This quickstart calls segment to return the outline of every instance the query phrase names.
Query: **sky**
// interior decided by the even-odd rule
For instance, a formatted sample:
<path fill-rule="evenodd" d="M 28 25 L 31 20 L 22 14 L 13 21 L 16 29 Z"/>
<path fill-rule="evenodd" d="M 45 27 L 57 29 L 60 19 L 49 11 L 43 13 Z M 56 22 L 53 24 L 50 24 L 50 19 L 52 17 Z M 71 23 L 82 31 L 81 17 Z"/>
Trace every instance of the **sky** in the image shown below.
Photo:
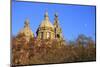
<path fill-rule="evenodd" d="M 57 13 L 58 15 L 59 22 L 60 26 L 62 29 L 62 33 L 64 37 L 65 40 L 74 40 L 81 34 L 83 34 L 90 37 L 94 40 L 95 40 L 95 32 L 96 28 L 95 30 L 96 19 L 95 17 L 96 15 L 96 11 L 95 13 L 96 9 L 95 6 L 78 5 L 66 4 L 54 4 L 46 3 L 30 2 L 21 2 L 12 0 L 12 35 L 17 35 L 20 30 L 24 27 L 24 23 L 27 18 L 28 18 L 30 22 L 30 26 L 32 30 L 36 37 L 36 31 L 39 26 L 44 18 L 45 11 L 48 11 L 49 18 L 52 24 L 54 23 L 54 14 Z"/>

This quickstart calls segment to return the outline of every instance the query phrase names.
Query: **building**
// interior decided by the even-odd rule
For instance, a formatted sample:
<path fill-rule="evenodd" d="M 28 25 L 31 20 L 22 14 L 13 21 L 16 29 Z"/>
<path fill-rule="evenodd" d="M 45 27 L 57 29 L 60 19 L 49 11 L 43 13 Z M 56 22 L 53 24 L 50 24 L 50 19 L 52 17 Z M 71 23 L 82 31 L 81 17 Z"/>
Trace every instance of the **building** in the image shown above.
<path fill-rule="evenodd" d="M 62 35 L 62 31 L 60 27 L 57 13 L 55 13 L 55 15 L 53 16 L 55 16 L 54 20 L 54 24 L 51 23 L 49 19 L 48 12 L 46 11 L 44 15 L 44 19 L 43 20 L 39 26 L 36 32 L 37 36 L 35 37 L 38 39 L 51 39 L 49 40 L 54 39 L 62 40 L 63 39 Z M 28 40 L 29 41 L 31 37 L 32 39 L 34 37 L 34 35 L 31 29 L 30 30 L 29 21 L 30 20 L 26 19 L 25 22 L 24 28 L 18 33 L 20 34 L 24 34 L 24 35 L 27 41 Z"/>
<path fill-rule="evenodd" d="M 39 26 L 36 33 L 37 33 L 37 38 L 42 39 L 53 39 L 54 37 L 54 27 L 51 23 L 49 19 L 48 12 L 46 12 L 44 16 L 44 19 Z"/>
<path fill-rule="evenodd" d="M 59 24 L 57 12 L 55 15 L 54 22 L 54 24 L 51 23 L 49 19 L 48 12 L 46 11 L 44 15 L 44 19 L 39 26 L 36 33 L 37 33 L 37 38 L 40 39 L 62 39 L 62 31 Z"/>

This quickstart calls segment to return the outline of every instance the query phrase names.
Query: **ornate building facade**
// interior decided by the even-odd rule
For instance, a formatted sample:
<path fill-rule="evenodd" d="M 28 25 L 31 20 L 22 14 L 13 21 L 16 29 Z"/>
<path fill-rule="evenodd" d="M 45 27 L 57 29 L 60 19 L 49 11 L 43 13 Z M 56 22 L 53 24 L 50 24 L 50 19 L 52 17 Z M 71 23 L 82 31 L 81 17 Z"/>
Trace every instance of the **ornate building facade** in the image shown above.
<path fill-rule="evenodd" d="M 48 12 L 46 12 L 44 16 L 44 19 L 39 26 L 36 33 L 37 33 L 37 38 L 42 39 L 53 39 L 55 34 L 54 31 L 54 27 L 51 23 L 49 19 Z"/>
<path fill-rule="evenodd" d="M 58 19 L 58 15 L 56 14 L 55 13 L 54 24 L 51 23 L 49 19 L 48 12 L 46 10 L 44 17 L 44 19 L 39 26 L 36 33 L 37 33 L 37 38 L 42 39 L 62 39 L 63 38 L 62 35 L 62 31 L 60 27 Z"/>

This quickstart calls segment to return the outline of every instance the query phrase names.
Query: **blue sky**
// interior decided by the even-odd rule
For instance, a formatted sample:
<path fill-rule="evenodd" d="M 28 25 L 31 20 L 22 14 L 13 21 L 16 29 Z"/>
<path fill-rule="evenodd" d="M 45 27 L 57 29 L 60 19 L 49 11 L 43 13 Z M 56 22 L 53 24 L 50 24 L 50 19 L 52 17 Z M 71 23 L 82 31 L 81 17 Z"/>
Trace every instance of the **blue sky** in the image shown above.
<path fill-rule="evenodd" d="M 12 33 L 13 35 L 17 35 L 17 34 L 24 26 L 24 22 L 26 18 L 29 18 L 30 24 L 30 26 L 36 37 L 36 31 L 39 25 L 42 21 L 44 18 L 44 14 L 47 9 L 49 16 L 49 17 L 52 24 L 54 23 L 54 15 L 56 11 L 58 14 L 60 27 L 62 28 L 63 35 L 66 40 L 72 40 L 76 39 L 79 34 L 83 34 L 90 37 L 95 40 L 95 22 L 96 24 L 95 19 L 96 21 L 95 16 L 95 6 L 85 6 L 66 4 L 67 5 L 63 4 L 52 4 L 44 3 L 28 2 L 17 2 L 13 1 L 12 4 Z"/>

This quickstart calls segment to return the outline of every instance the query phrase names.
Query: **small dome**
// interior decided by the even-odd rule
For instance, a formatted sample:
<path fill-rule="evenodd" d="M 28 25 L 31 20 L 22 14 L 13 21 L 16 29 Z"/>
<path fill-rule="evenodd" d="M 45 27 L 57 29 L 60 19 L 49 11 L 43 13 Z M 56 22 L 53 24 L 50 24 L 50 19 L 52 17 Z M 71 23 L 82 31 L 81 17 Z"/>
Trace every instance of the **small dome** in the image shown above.
<path fill-rule="evenodd" d="M 33 33 L 31 29 L 29 28 L 25 28 L 21 30 L 20 33 L 21 34 L 22 32 L 25 36 L 29 36 L 33 37 Z"/>
<path fill-rule="evenodd" d="M 29 26 L 29 20 L 27 19 L 26 18 L 24 28 L 18 33 L 21 34 L 23 33 L 25 36 L 32 37 L 33 37 L 34 34 L 33 33 Z"/>

